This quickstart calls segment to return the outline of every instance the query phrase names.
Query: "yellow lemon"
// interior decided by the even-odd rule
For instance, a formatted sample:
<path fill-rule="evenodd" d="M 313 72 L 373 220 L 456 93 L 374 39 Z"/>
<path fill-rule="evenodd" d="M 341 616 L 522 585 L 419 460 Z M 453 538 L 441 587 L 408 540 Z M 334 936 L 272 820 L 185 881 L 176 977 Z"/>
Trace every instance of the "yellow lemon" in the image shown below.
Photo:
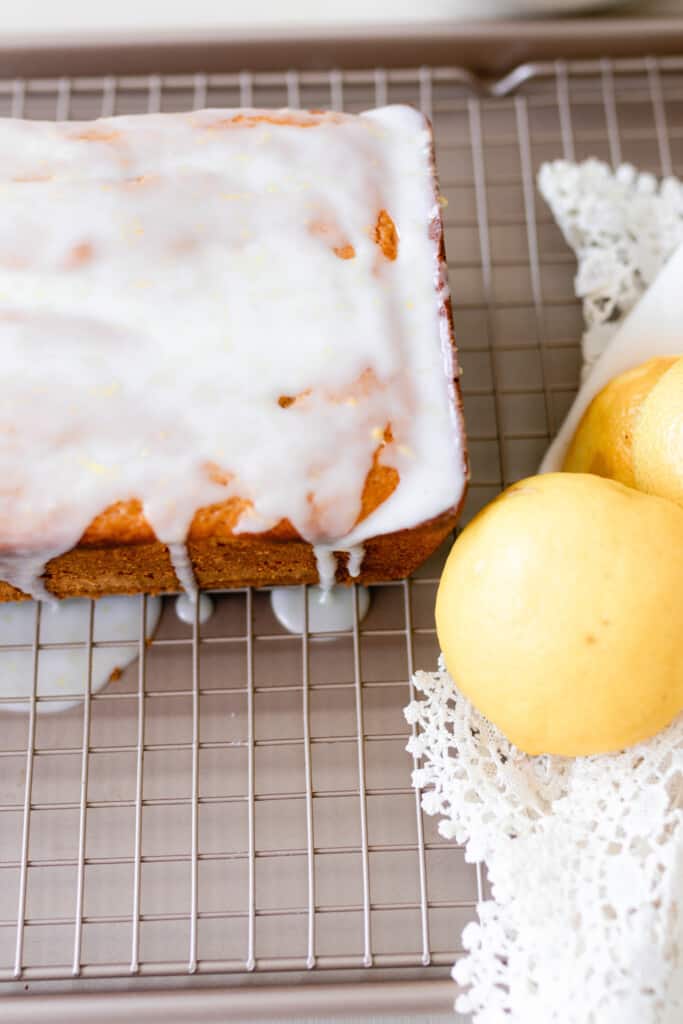
<path fill-rule="evenodd" d="M 632 447 L 635 428 L 643 403 L 655 385 L 677 360 L 672 357 L 656 357 L 639 366 L 616 377 L 597 394 L 584 413 L 567 453 L 563 467 L 564 471 L 590 473 L 616 480 L 629 486 L 636 486 L 632 462 Z"/>
<path fill-rule="evenodd" d="M 676 361 L 656 383 L 644 401 L 633 435 L 633 459 L 635 486 L 640 490 L 673 500 L 683 505 L 683 358 Z"/>
<path fill-rule="evenodd" d="M 436 626 L 446 665 L 461 692 L 523 751 L 574 756 L 618 750 L 652 736 L 668 724 L 683 707 L 683 507 L 593 475 L 556 473 L 527 479 L 508 489 L 469 524 L 453 547 L 443 573 L 436 601 Z"/>

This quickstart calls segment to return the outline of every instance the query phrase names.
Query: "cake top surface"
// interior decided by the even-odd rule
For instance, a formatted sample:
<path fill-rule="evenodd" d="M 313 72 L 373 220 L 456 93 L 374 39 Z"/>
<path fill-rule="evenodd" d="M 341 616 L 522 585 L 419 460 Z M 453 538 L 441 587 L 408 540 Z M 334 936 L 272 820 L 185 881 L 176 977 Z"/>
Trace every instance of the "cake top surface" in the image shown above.
<path fill-rule="evenodd" d="M 465 484 L 462 428 L 453 393 L 453 358 L 439 245 L 441 231 L 428 124 L 408 107 L 388 107 L 354 116 L 286 111 L 213 110 L 63 123 L 0 120 L 0 352 L 5 382 L 0 410 L 0 577 L 35 592 L 36 566 L 74 546 L 95 516 L 117 501 L 138 498 L 155 533 L 162 542 L 182 546 L 196 510 L 236 497 L 244 502 L 236 531 L 261 532 L 286 519 L 310 543 L 343 550 L 381 533 L 416 525 L 457 505 Z M 376 462 L 396 469 L 399 483 L 382 504 L 359 522 L 363 483 Z"/>

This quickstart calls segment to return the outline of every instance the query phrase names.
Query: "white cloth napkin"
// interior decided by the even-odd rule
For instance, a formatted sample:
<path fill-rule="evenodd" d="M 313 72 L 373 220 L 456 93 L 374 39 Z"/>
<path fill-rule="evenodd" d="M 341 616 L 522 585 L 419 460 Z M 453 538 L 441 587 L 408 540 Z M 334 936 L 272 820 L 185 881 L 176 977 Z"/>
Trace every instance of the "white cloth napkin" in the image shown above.
<path fill-rule="evenodd" d="M 683 1019 L 683 715 L 655 738 L 619 754 L 583 758 L 531 757 L 520 752 L 461 695 L 441 662 L 439 673 L 418 672 L 413 681 L 420 696 L 405 710 L 406 718 L 417 730 L 407 749 L 421 759 L 413 784 L 423 790 L 423 808 L 441 816 L 440 833 L 464 845 L 468 861 L 486 861 L 492 896 L 477 906 L 477 918 L 463 933 L 464 956 L 453 969 L 454 978 L 464 989 L 455 1006 L 478 1024 L 679 1024 Z M 543 167 L 538 182 L 580 264 L 575 286 L 586 311 L 585 358 L 589 366 L 600 356 L 626 316 L 683 239 L 683 186 L 673 178 L 661 183 L 626 166 L 614 173 L 595 160 L 579 165 L 556 163 Z"/>
<path fill-rule="evenodd" d="M 677 178 L 666 178 L 660 182 L 651 174 L 638 172 L 633 166 L 625 164 L 614 171 L 604 163 L 591 159 L 579 164 L 557 161 L 543 165 L 538 176 L 539 189 L 578 259 L 578 271 L 575 281 L 576 295 L 582 300 L 586 329 L 583 337 L 584 377 L 603 352 L 627 315 L 655 278 L 666 261 L 683 241 L 683 184 Z"/>

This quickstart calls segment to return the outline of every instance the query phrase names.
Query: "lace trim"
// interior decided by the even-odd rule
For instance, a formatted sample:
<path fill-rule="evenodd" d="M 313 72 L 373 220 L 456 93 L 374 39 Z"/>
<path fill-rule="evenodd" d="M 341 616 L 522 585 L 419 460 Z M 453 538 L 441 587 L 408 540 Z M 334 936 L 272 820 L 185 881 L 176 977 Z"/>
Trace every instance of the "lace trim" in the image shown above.
<path fill-rule="evenodd" d="M 683 716 L 653 739 L 618 755 L 571 759 L 525 756 L 462 697 L 441 662 L 438 673 L 417 672 L 413 682 L 420 695 L 404 712 L 419 733 L 408 742 L 409 752 L 421 758 L 424 766 L 414 771 L 413 784 L 422 790 L 425 812 L 440 815 L 439 833 L 464 845 L 467 861 L 486 861 L 493 898 L 478 904 L 478 920 L 467 925 L 462 935 L 466 956 L 456 964 L 452 976 L 467 991 L 457 999 L 456 1008 L 481 1024 L 679 1024 L 683 1014 L 683 730 Z"/>
<path fill-rule="evenodd" d="M 607 345 L 625 315 L 629 312 L 683 238 L 683 184 L 676 178 L 667 178 L 660 182 L 651 174 L 638 172 L 632 165 L 624 164 L 614 171 L 601 161 L 591 159 L 579 165 L 560 160 L 543 165 L 538 176 L 539 189 L 579 262 L 574 290 L 582 301 L 586 329 L 583 337 L 584 373 L 588 371 Z"/>
<path fill-rule="evenodd" d="M 477 918 L 463 932 L 464 957 L 454 966 L 453 977 L 465 990 L 455 1003 L 459 1011 L 472 1014 L 476 1024 L 629 1024 L 681 1024 L 683 1008 L 683 715 L 654 739 L 618 755 L 571 759 L 525 756 L 461 696 L 441 661 L 438 673 L 418 672 L 413 682 L 421 696 L 404 711 L 416 731 L 407 748 L 422 764 L 412 775 L 427 813 L 441 816 L 440 833 L 464 845 L 467 860 L 487 863 L 492 898 L 478 903 Z M 660 182 L 626 164 L 615 171 L 594 159 L 578 165 L 560 161 L 542 167 L 538 185 L 578 260 L 576 291 L 583 303 L 586 330 L 582 341 L 586 371 L 597 359 L 623 320 L 683 238 L 683 184 L 674 178 Z"/>

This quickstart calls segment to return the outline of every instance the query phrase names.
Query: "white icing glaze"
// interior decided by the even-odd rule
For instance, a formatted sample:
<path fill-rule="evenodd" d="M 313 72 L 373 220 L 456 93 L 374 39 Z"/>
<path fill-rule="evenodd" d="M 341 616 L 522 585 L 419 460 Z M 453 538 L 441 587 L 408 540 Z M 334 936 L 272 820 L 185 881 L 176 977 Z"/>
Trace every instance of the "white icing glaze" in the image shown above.
<path fill-rule="evenodd" d="M 541 465 L 540 472 L 553 472 L 561 469 L 569 446 L 583 415 L 593 398 L 616 376 L 640 365 L 651 358 L 683 355 L 683 293 L 680 288 L 683 277 L 683 245 L 681 245 L 664 266 L 612 339 L 583 384 L 555 440 L 549 449 Z"/>
<path fill-rule="evenodd" d="M 191 603 L 196 602 L 198 590 L 190 557 L 184 540 L 179 542 L 168 542 L 168 550 L 175 574 L 182 588 L 190 599 Z"/>
<path fill-rule="evenodd" d="M 313 633 L 340 632 L 350 630 L 354 623 L 355 610 L 353 588 L 349 587 L 334 587 L 330 590 L 310 585 L 306 589 L 308 609 L 308 632 Z M 291 633 L 301 634 L 305 629 L 304 603 L 302 587 L 275 587 L 271 592 L 271 607 L 278 621 Z M 358 616 L 359 622 L 365 618 L 370 605 L 370 594 L 367 588 L 356 585 Z"/>
<path fill-rule="evenodd" d="M 335 584 L 335 577 L 337 565 L 337 559 L 332 546 L 318 544 L 314 546 L 314 553 L 320 586 L 324 592 L 328 592 Z"/>
<path fill-rule="evenodd" d="M 71 599 L 42 605 L 40 613 L 40 644 L 79 644 L 79 646 L 41 649 L 38 657 L 37 697 L 73 697 L 73 700 L 44 701 L 38 704 L 39 711 L 62 711 L 74 706 L 83 697 L 88 681 L 88 650 L 86 645 L 89 631 L 90 601 Z M 6 650 L 7 645 L 33 645 L 36 617 L 36 603 L 26 602 L 0 603 L 0 698 L 0 711 L 26 711 L 33 687 L 33 650 Z M 141 597 L 112 596 L 99 599 L 94 607 L 93 638 L 95 642 L 129 642 L 138 639 L 141 614 Z M 95 646 L 92 650 L 91 692 L 96 694 L 106 686 L 115 670 L 122 670 L 138 656 L 138 646 Z M 160 598 L 148 598 L 146 609 L 146 637 L 153 635 L 160 618 L 162 603 Z"/>
<path fill-rule="evenodd" d="M 365 553 L 364 545 L 358 544 L 350 549 L 348 552 L 347 570 L 350 577 L 355 578 L 359 576 L 361 571 Z"/>
<path fill-rule="evenodd" d="M 249 502 L 235 529 L 242 532 L 264 532 L 286 518 L 316 550 L 324 586 L 334 581 L 333 550 L 351 550 L 371 536 L 413 526 L 458 505 L 464 486 L 463 428 L 453 395 L 453 358 L 443 303 L 448 293 L 431 231 L 438 219 L 428 124 L 411 108 L 391 107 L 357 116 L 290 114 L 310 127 L 254 122 L 250 112 L 210 111 L 59 124 L 0 120 L 0 356 L 6 381 L 0 417 L 0 576 L 27 592 L 43 597 L 38 577 L 46 560 L 73 547 L 93 518 L 117 501 L 138 497 L 158 538 L 169 546 L 181 586 L 195 587 L 183 544 L 197 509 L 234 498 Z M 379 448 L 381 462 L 398 470 L 401 482 L 388 499 L 358 524 L 363 485 Z M 387 210 L 399 233 L 398 257 L 386 259 L 373 234 L 381 210 Z M 354 258 L 340 258 L 334 251 L 352 245 Z M 301 396 L 284 409 L 278 398 Z M 393 440 L 382 444 L 389 423 Z"/>
<path fill-rule="evenodd" d="M 329 545 L 315 545 L 313 550 L 320 584 L 323 590 L 327 591 L 335 584 L 337 564 L 337 554 L 347 554 L 346 568 L 350 577 L 355 578 L 360 575 L 365 552 L 364 544 L 359 543 L 343 549 L 339 544 Z"/>
<path fill-rule="evenodd" d="M 0 549 L 0 580 L 7 581 L 25 593 L 30 594 L 37 600 L 46 601 L 54 601 L 54 597 L 48 593 L 41 578 L 45 563 L 52 556 L 61 552 L 57 549 L 46 557 L 46 551 L 40 550 L 37 555 L 29 551 L 24 554 L 3 554 Z"/>
<path fill-rule="evenodd" d="M 194 625 L 195 619 L 195 614 L 197 614 L 199 624 L 203 625 L 209 621 L 213 614 L 214 610 L 214 601 L 208 594 L 204 593 L 199 594 L 199 599 L 193 598 L 189 595 L 184 593 L 178 596 L 175 600 L 175 611 L 179 620 L 188 625 Z"/>

